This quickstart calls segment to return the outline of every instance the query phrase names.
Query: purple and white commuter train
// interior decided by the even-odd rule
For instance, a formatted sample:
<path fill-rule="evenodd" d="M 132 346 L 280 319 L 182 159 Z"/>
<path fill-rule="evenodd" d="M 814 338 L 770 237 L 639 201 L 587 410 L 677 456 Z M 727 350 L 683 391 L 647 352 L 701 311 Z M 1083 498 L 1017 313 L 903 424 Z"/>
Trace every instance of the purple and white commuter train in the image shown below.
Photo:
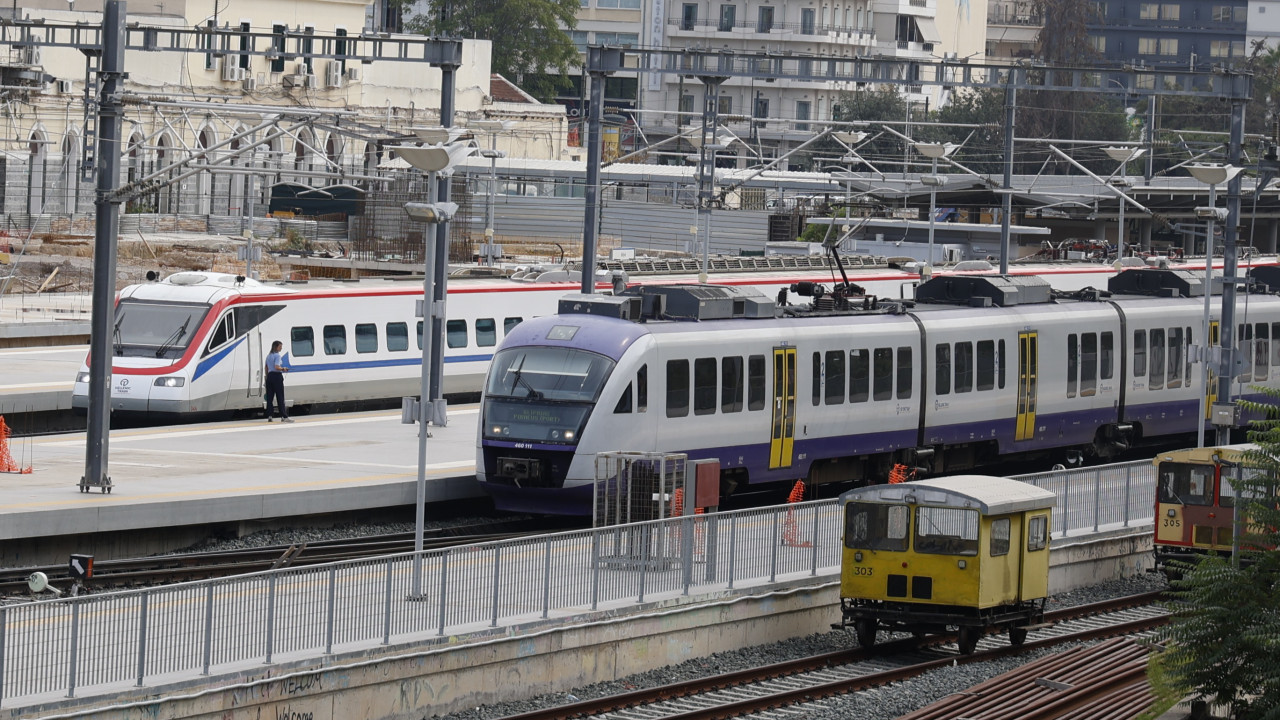
<path fill-rule="evenodd" d="M 1066 298 L 1037 277 L 939 277 L 917 287 L 916 301 L 882 301 L 838 290 L 803 306 L 776 303 L 753 289 L 699 286 L 631 288 L 619 296 L 579 296 L 562 298 L 559 314 L 523 322 L 505 338 L 494 357 L 486 380 L 477 443 L 477 476 L 501 510 L 590 515 L 596 454 L 607 451 L 686 453 L 689 459 L 718 458 L 723 492 L 779 480 L 881 482 L 897 462 L 939 475 L 1011 459 L 1106 457 L 1138 444 L 1197 431 L 1203 387 L 1190 348 L 1204 344 L 1202 275 L 1186 271 L 1135 269 L 1114 276 L 1109 293 L 1085 292 Z M 1233 396 L 1249 396 L 1253 385 L 1280 387 L 1280 295 L 1242 291 L 1236 310 L 1240 369 Z M 1214 304 L 1210 338 L 1216 342 L 1220 309 Z"/>

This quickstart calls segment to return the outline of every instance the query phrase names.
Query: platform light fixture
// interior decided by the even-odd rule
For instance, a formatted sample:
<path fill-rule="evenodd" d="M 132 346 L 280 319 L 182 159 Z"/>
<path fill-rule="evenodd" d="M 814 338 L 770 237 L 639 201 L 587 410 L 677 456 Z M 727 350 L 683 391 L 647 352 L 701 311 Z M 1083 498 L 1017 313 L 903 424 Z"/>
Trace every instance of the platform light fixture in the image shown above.
<path fill-rule="evenodd" d="M 499 133 L 511 131 L 515 126 L 515 122 L 511 120 L 482 119 L 470 121 L 468 127 L 488 133 L 490 140 L 490 148 L 478 150 L 477 154 L 490 160 L 490 172 L 486 206 L 485 245 L 481 253 L 486 264 L 494 266 L 501 255 L 501 249 L 494 244 L 495 225 L 494 216 L 496 201 L 496 159 L 507 157 L 505 152 L 497 149 L 497 138 Z"/>
<path fill-rule="evenodd" d="M 1120 163 L 1118 178 L 1113 178 L 1110 184 L 1115 188 L 1119 196 L 1118 221 L 1117 264 L 1125 255 L 1127 232 L 1124 215 L 1128 199 L 1124 189 L 1130 186 L 1127 176 L 1127 167 L 1129 162 L 1138 159 L 1147 151 L 1143 148 L 1123 146 L 1109 146 L 1103 148 L 1103 152 L 1113 161 Z"/>
<path fill-rule="evenodd" d="M 916 142 L 911 145 L 917 152 L 931 160 L 931 171 L 929 175 L 922 175 L 919 180 L 930 189 L 930 201 L 928 243 L 928 253 L 926 261 L 920 268 L 922 275 L 931 274 L 931 267 L 934 260 L 934 247 L 936 216 L 936 201 L 937 189 L 945 185 L 947 178 L 937 175 L 938 159 L 947 157 L 955 151 L 958 146 L 950 143 L 922 142 Z"/>

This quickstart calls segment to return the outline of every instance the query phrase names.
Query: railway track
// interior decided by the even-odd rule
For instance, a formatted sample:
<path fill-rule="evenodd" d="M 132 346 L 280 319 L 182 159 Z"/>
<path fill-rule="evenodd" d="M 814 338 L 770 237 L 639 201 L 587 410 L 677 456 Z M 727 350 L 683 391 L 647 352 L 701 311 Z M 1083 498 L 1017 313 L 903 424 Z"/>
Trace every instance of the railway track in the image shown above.
<path fill-rule="evenodd" d="M 295 567 L 410 552 L 414 549 L 414 532 L 406 532 L 347 539 L 340 539 L 235 550 L 164 555 L 130 559 L 95 561 L 92 578 L 82 588 L 94 591 L 121 589 L 227 576 L 287 567 Z M 424 533 L 424 549 L 430 550 L 549 532 L 545 521 L 521 519 L 471 525 L 429 529 Z M 28 593 L 27 577 L 35 572 L 43 572 L 54 587 L 65 590 L 73 584 L 67 564 L 46 566 L 0 569 L 0 596 L 14 596 Z"/>
<path fill-rule="evenodd" d="M 1046 613 L 1046 625 L 1032 631 L 1022 647 L 1011 648 L 1005 635 L 986 635 L 971 656 L 959 655 L 954 634 L 894 641 L 870 648 L 828 653 L 792 661 L 509 716 L 503 720 L 558 720 L 564 718 L 607 717 L 611 720 L 705 720 L 758 715 L 762 717 L 805 717 L 804 706 L 828 698 L 913 678 L 937 668 L 1001 658 L 1043 648 L 1151 631 L 1167 622 L 1167 613 L 1155 604 L 1161 593 L 1148 593 Z"/>

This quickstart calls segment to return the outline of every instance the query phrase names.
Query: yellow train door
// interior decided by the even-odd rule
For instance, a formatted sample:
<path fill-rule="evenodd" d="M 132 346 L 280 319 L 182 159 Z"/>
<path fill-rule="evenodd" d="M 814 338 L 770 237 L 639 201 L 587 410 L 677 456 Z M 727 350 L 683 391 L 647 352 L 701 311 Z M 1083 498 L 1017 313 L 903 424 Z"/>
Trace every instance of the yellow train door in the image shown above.
<path fill-rule="evenodd" d="M 1019 334 L 1018 381 L 1017 406 L 1015 440 L 1020 441 L 1034 439 L 1036 415 L 1038 371 L 1038 332 L 1023 332 Z"/>
<path fill-rule="evenodd" d="M 796 384 L 796 360 L 797 356 L 795 348 L 775 348 L 773 352 L 773 370 L 774 368 L 772 427 L 770 455 L 770 468 L 775 469 L 792 467 L 794 437 Z"/>
<path fill-rule="evenodd" d="M 1208 370 L 1206 377 L 1208 382 L 1203 390 L 1206 396 L 1205 409 L 1205 415 L 1204 419 L 1207 420 L 1211 418 L 1213 405 L 1216 401 L 1217 397 L 1216 390 L 1217 385 L 1216 380 L 1216 374 L 1211 363 L 1207 364 Z M 1220 344 L 1220 326 L 1218 321 L 1211 321 L 1209 328 L 1209 336 L 1208 347 L 1213 347 Z"/>

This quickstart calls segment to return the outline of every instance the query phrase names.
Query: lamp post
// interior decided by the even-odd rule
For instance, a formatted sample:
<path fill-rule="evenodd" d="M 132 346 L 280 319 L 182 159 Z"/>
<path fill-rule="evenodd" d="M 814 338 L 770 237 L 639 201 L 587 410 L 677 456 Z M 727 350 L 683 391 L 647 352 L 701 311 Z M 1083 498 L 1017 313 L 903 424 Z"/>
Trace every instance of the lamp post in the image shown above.
<path fill-rule="evenodd" d="M 931 175 L 920 176 L 920 181 L 930 188 L 930 206 L 928 240 L 928 254 L 925 264 L 920 268 L 921 274 L 931 274 L 931 266 L 934 259 L 934 244 L 937 188 L 946 185 L 946 178 L 937 174 L 938 159 L 949 155 L 958 147 L 949 143 L 935 143 L 917 142 L 912 144 L 915 150 L 931 160 Z"/>
<path fill-rule="evenodd" d="M 1103 152 L 1112 160 L 1121 163 L 1119 169 L 1120 177 L 1112 180 L 1112 186 L 1116 188 L 1119 197 L 1118 220 L 1119 227 L 1117 249 L 1117 264 L 1125 255 L 1125 249 L 1127 234 L 1124 216 L 1127 197 L 1125 189 L 1129 186 L 1127 178 L 1127 165 L 1129 161 L 1136 159 L 1145 153 L 1145 149 L 1141 148 L 1121 147 L 1103 147 Z"/>
<path fill-rule="evenodd" d="M 416 497 L 415 540 L 414 544 L 415 554 L 412 576 L 412 597 L 422 597 L 422 560 L 426 494 L 427 422 L 444 425 L 444 407 L 435 405 L 429 398 L 429 385 L 433 344 L 440 339 L 432 337 L 432 319 L 437 312 L 443 314 L 443 308 L 434 308 L 435 254 L 433 244 L 438 226 L 450 221 L 457 210 L 456 203 L 449 202 L 405 203 L 404 209 L 411 219 L 429 225 L 424 237 L 424 288 L 421 311 L 417 314 L 422 318 L 422 355 L 420 397 L 416 402 L 411 398 L 404 398 L 402 406 L 402 422 L 406 424 L 418 423 L 419 437 Z M 425 147 L 401 146 L 392 148 L 402 159 L 428 174 L 428 199 L 435 198 L 438 177 L 474 150 L 470 145 L 450 143 Z"/>
<path fill-rule="evenodd" d="M 486 264 L 491 265 L 495 264 L 498 253 L 494 245 L 494 217 L 496 197 L 496 159 L 506 157 L 506 153 L 496 149 L 498 133 L 509 131 L 514 125 L 514 121 L 488 120 L 477 120 L 469 122 L 468 127 L 482 130 L 490 134 L 490 149 L 477 151 L 479 155 L 490 159 L 490 170 L 486 206 L 486 221 L 485 230 L 486 246 L 482 255 Z"/>
<path fill-rule="evenodd" d="M 1205 248 L 1206 258 L 1204 288 L 1204 312 L 1202 330 L 1203 344 L 1201 354 L 1201 389 L 1199 401 L 1199 415 L 1197 425 L 1197 447 L 1205 447 L 1205 423 L 1207 412 L 1210 355 L 1209 340 L 1211 321 L 1211 299 L 1213 255 L 1212 250 L 1216 219 L 1226 219 L 1226 209 L 1219 210 L 1216 206 L 1216 186 L 1234 178 L 1243 168 L 1218 164 L 1190 164 L 1185 167 L 1196 180 L 1209 186 L 1209 206 L 1196 208 L 1197 217 L 1206 218 L 1206 239 Z M 1231 372 L 1230 366 L 1219 362 L 1218 372 Z"/>
<path fill-rule="evenodd" d="M 708 279 L 709 255 L 709 247 L 711 240 L 712 216 L 711 199 L 714 195 L 715 179 L 715 164 L 717 151 L 727 150 L 734 138 L 713 134 L 710 143 L 703 145 L 701 135 L 696 135 L 689 138 L 691 144 L 700 151 L 697 157 L 698 164 L 697 176 L 699 188 L 699 227 L 703 233 L 701 267 L 699 282 L 706 283 Z"/>

